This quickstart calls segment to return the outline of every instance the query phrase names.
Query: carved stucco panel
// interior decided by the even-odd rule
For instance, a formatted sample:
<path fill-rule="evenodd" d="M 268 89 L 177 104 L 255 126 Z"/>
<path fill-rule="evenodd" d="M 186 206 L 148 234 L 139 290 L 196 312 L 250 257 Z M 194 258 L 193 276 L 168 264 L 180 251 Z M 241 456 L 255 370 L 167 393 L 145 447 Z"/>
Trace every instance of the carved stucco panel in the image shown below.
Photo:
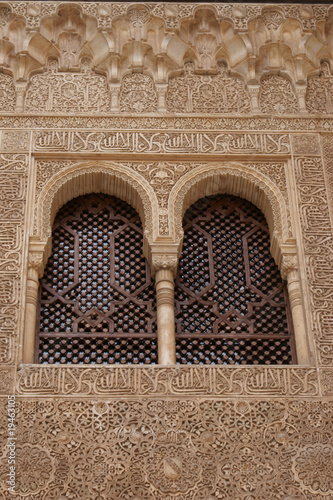
<path fill-rule="evenodd" d="M 162 236 L 170 234 L 170 217 L 172 218 L 173 201 L 170 201 L 170 193 L 184 175 L 190 173 L 196 179 L 203 168 L 208 178 L 215 173 L 217 166 L 204 163 L 196 162 L 126 162 L 114 166 L 115 171 L 124 167 L 136 172 L 149 183 L 155 193 L 158 204 L 158 219 L 151 223 L 159 226 L 158 234 Z M 262 186 L 266 179 L 272 181 L 270 189 L 277 190 L 276 194 L 280 191 L 280 205 L 281 203 L 281 195 L 284 199 L 283 208 L 287 220 L 288 234 L 292 234 L 284 163 L 270 162 L 258 162 L 238 167 L 236 174 L 241 177 L 248 178 L 253 183 Z M 40 203 L 40 194 L 46 184 L 53 177 L 65 170 L 70 173 L 74 167 L 79 176 L 80 164 L 71 160 L 60 161 L 52 160 L 39 160 L 37 164 L 36 193 L 35 218 L 37 222 L 37 208 Z M 276 213 L 274 230 L 282 236 L 282 227 Z M 251 180 L 246 174 L 251 171 L 258 172 L 264 175 L 257 178 L 253 172 Z M 224 169 L 219 172 L 224 175 L 230 171 Z M 35 233 L 37 230 L 37 223 L 35 223 Z M 82 164 L 83 171 L 86 166 Z M 46 230 L 44 226 L 44 235 Z"/>
<path fill-rule="evenodd" d="M 332 288 L 333 283 L 332 254 L 333 237 L 328 200 L 328 194 L 321 157 L 309 157 L 307 158 L 296 158 L 295 169 L 298 192 L 299 208 L 306 261 L 306 268 L 310 291 L 312 326 L 318 350 L 318 362 L 323 365 L 331 365 L 333 361 L 333 342 L 332 338 L 333 318 L 333 311 Z"/>
<path fill-rule="evenodd" d="M 16 99 L 14 86 L 13 77 L 4 73 L 0 73 L 0 107 L 2 111 L 14 111 Z"/>
<path fill-rule="evenodd" d="M 171 218 L 174 224 L 172 228 L 175 239 L 181 241 L 182 237 L 182 220 L 185 210 L 197 199 L 203 196 L 224 192 L 244 197 L 258 206 L 265 215 L 270 228 L 272 245 L 274 239 L 281 244 L 290 234 L 290 219 L 288 223 L 288 198 L 284 197 L 275 183 L 260 171 L 260 167 L 264 167 L 265 174 L 274 172 L 275 164 L 269 165 L 244 163 L 240 164 L 229 162 L 224 165 L 219 164 L 209 165 L 203 165 L 184 176 L 172 190 L 169 203 Z M 284 175 L 281 171 L 281 164 L 277 166 L 277 177 L 284 179 Z M 279 261 L 278 250 L 274 258 Z M 285 179 L 282 184 L 285 186 Z"/>
<path fill-rule="evenodd" d="M 0 154 L 0 161 L 0 364 L 4 366 L 14 362 L 16 349 L 19 317 L 20 295 L 21 286 L 20 281 L 22 261 L 23 233 L 24 225 L 27 179 L 27 156 L 23 154 Z M 4 387 L 8 378 L 4 372 Z"/>
<path fill-rule="evenodd" d="M 81 195 L 88 192 L 101 191 L 118 196 L 134 206 L 138 211 L 144 225 L 145 238 L 150 242 L 157 232 L 156 221 L 157 204 L 155 194 L 145 179 L 131 170 L 121 165 L 109 162 L 90 162 L 73 164 L 66 161 L 64 162 L 43 162 L 37 167 L 40 193 L 36 198 L 37 214 L 36 218 L 35 233 L 39 235 L 42 241 L 48 241 L 51 235 L 53 220 L 58 210 L 69 198 L 68 185 L 72 186 L 71 197 Z M 42 173 L 46 168 L 51 177 Z M 56 169 L 56 174 L 51 175 Z M 47 181 L 43 188 L 42 184 Z"/>
<path fill-rule="evenodd" d="M 229 132 L 242 130 L 258 134 L 262 133 L 257 131 L 279 132 L 285 136 L 287 130 L 291 131 L 326 132 L 333 129 L 333 120 L 330 116 L 324 117 L 302 115 L 302 117 L 256 116 L 245 117 L 241 116 L 187 116 L 183 115 L 175 116 L 168 116 L 156 113 L 156 114 L 144 117 L 135 115 L 129 117 L 118 115 L 96 117 L 98 116 L 38 116 L 34 115 L 0 116 L 0 128 L 5 129 L 23 129 L 43 131 L 53 129 L 86 129 L 91 131 L 100 130 L 150 130 L 177 131 L 181 130 L 224 131 Z"/>
<path fill-rule="evenodd" d="M 272 75 L 264 78 L 261 83 L 260 94 L 260 107 L 262 112 L 267 113 L 275 113 L 279 114 L 292 113 L 297 113 L 298 109 L 297 98 L 290 82 L 286 78 L 279 76 Z"/>
<path fill-rule="evenodd" d="M 189 500 L 215 498 L 256 498 L 262 500 L 269 498 L 291 498 L 299 500 L 318 499 L 326 500 L 332 496 L 333 447 L 330 438 L 333 413 L 332 402 L 323 402 L 285 399 L 225 400 L 192 397 L 175 400 L 156 398 L 118 400 L 78 399 L 17 399 L 17 468 L 16 491 L 23 498 L 46 500 L 53 498 L 79 497 L 86 500 L 97 497 L 105 499 L 133 499 L 137 498 Z M 2 453 L 0 480 L 4 486 L 7 476 L 6 451 Z M 1 429 L 6 427 L 6 400 L 1 400 Z M 1 435 L 2 450 L 6 449 L 6 436 L 4 431 Z"/>
<path fill-rule="evenodd" d="M 83 73 L 58 73 L 56 68 L 51 67 L 46 73 L 33 76 L 26 94 L 25 105 L 26 112 L 51 112 L 61 114 L 68 112 L 75 113 L 87 113 L 92 114 L 110 112 L 110 105 L 111 99 L 106 79 L 104 76 L 94 74 L 91 70 L 88 63 L 85 64 Z"/>

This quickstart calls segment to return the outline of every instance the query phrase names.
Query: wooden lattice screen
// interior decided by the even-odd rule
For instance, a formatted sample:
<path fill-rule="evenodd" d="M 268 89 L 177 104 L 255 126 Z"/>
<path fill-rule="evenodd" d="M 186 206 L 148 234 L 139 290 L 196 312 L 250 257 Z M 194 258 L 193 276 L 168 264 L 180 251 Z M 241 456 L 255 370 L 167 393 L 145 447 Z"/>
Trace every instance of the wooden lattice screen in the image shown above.
<path fill-rule="evenodd" d="M 267 223 L 261 211 L 251 203 L 236 197 L 224 195 L 218 195 L 204 198 L 192 205 L 185 215 L 184 222 L 184 240 L 175 292 L 176 300 L 176 336 L 177 362 L 181 364 L 290 364 L 296 362 L 291 317 L 286 286 L 270 253 L 270 242 Z"/>
<path fill-rule="evenodd" d="M 151 279 L 149 267 L 142 254 L 143 233 L 140 218 L 133 208 L 119 199 L 101 194 L 95 194 L 79 197 L 69 202 L 58 212 L 53 228 L 53 249 L 40 284 L 40 305 L 37 317 L 37 333 L 36 362 L 45 363 L 135 363 L 153 364 L 157 361 L 156 313 L 154 286 Z"/>

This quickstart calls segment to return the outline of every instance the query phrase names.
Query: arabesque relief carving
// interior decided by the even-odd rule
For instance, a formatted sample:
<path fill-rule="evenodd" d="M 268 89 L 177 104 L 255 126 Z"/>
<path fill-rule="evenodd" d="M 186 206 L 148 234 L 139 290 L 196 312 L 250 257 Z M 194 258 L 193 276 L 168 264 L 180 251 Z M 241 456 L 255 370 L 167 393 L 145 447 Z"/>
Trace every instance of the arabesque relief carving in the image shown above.
<path fill-rule="evenodd" d="M 18 467 L 16 491 L 23 499 L 28 496 L 31 500 L 79 496 L 86 500 L 93 498 L 112 499 L 144 497 L 159 500 L 163 498 L 185 500 L 216 498 L 257 498 L 261 499 L 286 497 L 301 500 L 330 498 L 332 494 L 332 471 L 333 449 L 330 439 L 333 403 L 284 399 L 224 400 L 192 397 L 175 400 L 165 400 L 160 398 L 101 400 L 70 399 L 65 400 L 41 399 L 17 400 L 18 429 L 17 463 Z M 6 407 L 1 401 L 1 429 L 6 426 Z M 2 466 L 0 478 L 4 488 L 6 476 Z M 5 433 L 1 433 L 2 449 L 5 449 Z M 2 464 L 7 459 L 3 453 Z"/>
<path fill-rule="evenodd" d="M 59 102 L 63 112 L 88 113 L 128 112 L 135 113 L 166 111 L 181 113 L 246 113 L 250 111 L 248 92 L 252 93 L 252 111 L 259 112 L 255 95 L 259 90 L 262 112 L 276 114 L 306 112 L 305 93 L 309 113 L 331 113 L 330 81 L 331 77 L 327 61 L 332 53 L 333 43 L 329 34 L 332 11 L 328 6 L 305 6 L 213 5 L 209 6 L 166 4 L 112 5 L 77 3 L 76 4 L 15 2 L 3 5 L 0 30 L 2 49 L 0 60 L 2 87 L 0 95 L 5 98 L 7 111 L 30 112 L 59 112 Z M 37 105 L 37 95 L 42 95 L 43 106 Z M 321 70 L 321 76 L 313 75 Z"/>
<path fill-rule="evenodd" d="M 309 157 L 296 159 L 296 179 L 298 187 L 302 232 L 306 257 L 306 267 L 311 299 L 311 327 L 315 334 L 318 353 L 319 363 L 325 366 L 333 364 L 333 351 L 332 328 L 333 322 L 331 290 L 333 273 L 332 262 L 332 246 L 333 242 L 332 231 L 332 225 L 329 208 L 327 201 L 327 190 L 321 157 Z"/>
<path fill-rule="evenodd" d="M 157 111 L 157 98 L 153 80 L 149 76 L 138 73 L 134 73 L 124 77 L 122 84 L 120 96 L 120 112 L 133 113 L 152 112 Z"/>
<path fill-rule="evenodd" d="M 15 107 L 16 99 L 14 86 L 13 82 L 13 78 L 9 75 L 0 72 L 0 106 L 3 111 L 14 111 Z"/>
<path fill-rule="evenodd" d="M 1 154 L 0 159 L 0 216 L 1 220 L 0 229 L 0 295 L 1 299 L 0 312 L 0 364 L 5 365 L 14 362 L 18 330 L 19 312 L 19 295 L 21 286 L 19 280 L 21 272 L 22 258 L 22 246 L 25 208 L 27 156 L 23 154 Z"/>
<path fill-rule="evenodd" d="M 261 83 L 260 94 L 260 107 L 262 112 L 269 113 L 275 113 L 279 114 L 292 113 L 297 113 L 298 109 L 297 100 L 292 88 L 291 84 L 286 78 L 278 76 L 268 76 L 263 79 Z"/>
<path fill-rule="evenodd" d="M 59 499 L 108 500 L 132 499 L 179 500 L 243 499 L 326 500 L 333 498 L 332 398 L 333 394 L 333 262 L 332 258 L 333 194 L 333 7 L 328 4 L 210 4 L 10 1 L 0 4 L 0 435 L 1 448 L 0 497 L 39 500 Z M 92 192 L 104 192 L 123 199 L 137 210 L 143 223 L 144 251 L 159 289 L 156 301 L 173 307 L 173 279 L 177 275 L 184 210 L 201 197 L 224 192 L 246 198 L 263 211 L 269 225 L 272 255 L 288 285 L 294 328 L 298 333 L 298 365 L 187 366 L 35 365 L 23 357 L 29 324 L 34 330 L 38 282 L 50 250 L 52 222 L 58 209 L 73 197 Z M 7 394 L 17 394 L 16 495 L 7 494 L 8 455 Z"/>
<path fill-rule="evenodd" d="M 319 76 L 315 76 L 309 77 L 306 98 L 306 102 L 309 112 L 316 113 L 333 113 L 333 77 L 331 73 L 330 67 L 327 62 L 322 62 Z"/>
<path fill-rule="evenodd" d="M 89 60 L 84 60 L 82 64 L 82 73 L 63 73 L 58 72 L 56 61 L 51 62 L 46 73 L 32 77 L 26 96 L 25 109 L 28 112 L 50 112 L 63 113 L 65 112 L 82 113 L 82 112 L 95 114 L 110 111 L 110 95 L 107 87 L 106 78 L 92 73 Z"/>
<path fill-rule="evenodd" d="M 169 82 L 167 98 L 167 110 L 173 112 L 190 112 L 213 113 L 245 113 L 250 111 L 250 101 L 242 83 L 234 77 L 230 77 L 226 68 L 220 64 L 218 74 L 214 75 L 200 75 L 194 73 L 194 67 L 192 63 L 185 64 L 185 71 L 184 75 L 172 78 Z"/>

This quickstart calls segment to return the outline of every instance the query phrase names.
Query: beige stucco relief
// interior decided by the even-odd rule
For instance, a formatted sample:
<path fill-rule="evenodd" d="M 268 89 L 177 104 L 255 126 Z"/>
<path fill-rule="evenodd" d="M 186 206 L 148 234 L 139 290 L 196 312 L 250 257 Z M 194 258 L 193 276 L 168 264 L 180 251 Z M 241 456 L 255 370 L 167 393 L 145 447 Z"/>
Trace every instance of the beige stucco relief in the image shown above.
<path fill-rule="evenodd" d="M 296 339 L 299 364 L 309 364 L 311 350 L 305 341 L 304 306 L 302 302 L 297 260 L 297 248 L 290 218 L 286 180 L 286 164 L 277 162 L 237 163 L 233 162 L 221 163 L 156 162 L 115 164 L 110 162 L 86 162 L 37 160 L 35 221 L 33 225 L 33 235 L 30 241 L 30 267 L 28 281 L 28 301 L 26 310 L 24 360 L 29 363 L 32 359 L 38 282 L 51 249 L 51 232 L 52 222 L 58 209 L 69 199 L 88 192 L 100 191 L 115 195 L 133 204 L 143 219 L 145 236 L 144 251 L 156 276 L 158 319 L 160 326 L 160 364 L 171 364 L 175 363 L 173 307 L 173 282 L 181 249 L 182 233 L 181 225 L 184 212 L 192 203 L 203 196 L 223 192 L 239 195 L 256 204 L 265 214 L 271 230 L 271 251 L 283 274 L 288 281 Z M 291 150 L 286 135 L 283 139 L 284 149 Z"/>
<path fill-rule="evenodd" d="M 21 276 L 24 226 L 27 180 L 27 156 L 23 154 L 0 154 L 0 215 L 1 219 L 0 230 L 0 294 L 1 298 L 0 311 L 0 363 L 3 369 L 3 377 L 1 377 L 1 390 L 7 392 L 13 384 L 13 374 L 9 370 L 10 365 L 15 367 L 18 333 L 20 317 L 19 311 L 21 288 Z"/>
<path fill-rule="evenodd" d="M 323 500 L 333 498 L 332 473 L 333 322 L 332 317 L 333 138 L 333 75 L 333 14 L 331 5 L 188 4 L 160 3 L 143 4 L 78 2 L 5 2 L 0 5 L 0 390 L 1 494 L 7 500 L 6 409 L 7 393 L 17 393 L 17 496 L 34 500 L 57 498 L 145 498 L 173 500 L 279 498 Z M 59 366 L 22 364 L 22 344 L 34 330 L 38 281 L 50 249 L 50 231 L 55 213 L 69 198 L 98 189 L 123 198 L 137 209 L 145 226 L 145 252 L 155 273 L 160 320 L 167 346 L 172 331 L 170 317 L 173 301 L 172 285 L 182 241 L 181 219 L 187 207 L 201 196 L 223 191 L 243 196 L 260 207 L 269 222 L 273 255 L 288 283 L 294 323 L 297 327 L 300 366 Z M 163 365 L 175 361 L 169 349 Z"/>
<path fill-rule="evenodd" d="M 163 398 L 96 399 L 66 398 L 18 399 L 17 406 L 19 421 L 17 436 L 21 444 L 17 456 L 18 471 L 16 489 L 18 496 L 35 500 L 66 497 L 97 498 L 134 498 L 139 496 L 157 500 L 164 499 L 193 500 L 200 498 L 238 499 L 256 497 L 261 499 L 286 497 L 301 500 L 316 499 L 325 500 L 331 497 L 333 448 L 330 440 L 332 413 L 332 402 L 304 401 L 287 398 L 270 400 L 265 398 L 217 400 L 212 397 L 192 397 L 171 400 Z M 5 404 L 0 400 L 2 425 L 4 425 Z M 5 486 L 5 471 L 1 468 L 0 481 Z M 1 445 L 6 443 L 1 433 Z"/>

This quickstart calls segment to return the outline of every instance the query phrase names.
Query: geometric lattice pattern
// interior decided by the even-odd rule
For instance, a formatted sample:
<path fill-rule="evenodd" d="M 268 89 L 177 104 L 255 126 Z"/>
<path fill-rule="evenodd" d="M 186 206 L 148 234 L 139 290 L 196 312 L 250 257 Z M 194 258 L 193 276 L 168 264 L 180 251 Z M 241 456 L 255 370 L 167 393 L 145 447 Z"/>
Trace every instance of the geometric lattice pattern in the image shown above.
<path fill-rule="evenodd" d="M 175 288 L 176 314 L 177 362 L 183 364 L 290 364 L 296 362 L 291 319 L 286 285 L 281 278 L 280 272 L 270 253 L 270 241 L 267 223 L 261 211 L 248 201 L 233 196 L 217 195 L 200 199 L 186 212 L 184 220 L 184 240 L 178 275 Z"/>
<path fill-rule="evenodd" d="M 142 253 L 143 232 L 140 219 L 136 211 L 125 202 L 117 198 L 101 194 L 91 194 L 76 198 L 68 203 L 58 212 L 53 228 L 53 249 L 40 284 L 40 309 L 37 324 L 37 335 L 39 339 L 39 363 L 141 363 L 148 364 L 157 362 L 156 315 L 155 292 L 148 265 Z"/>

